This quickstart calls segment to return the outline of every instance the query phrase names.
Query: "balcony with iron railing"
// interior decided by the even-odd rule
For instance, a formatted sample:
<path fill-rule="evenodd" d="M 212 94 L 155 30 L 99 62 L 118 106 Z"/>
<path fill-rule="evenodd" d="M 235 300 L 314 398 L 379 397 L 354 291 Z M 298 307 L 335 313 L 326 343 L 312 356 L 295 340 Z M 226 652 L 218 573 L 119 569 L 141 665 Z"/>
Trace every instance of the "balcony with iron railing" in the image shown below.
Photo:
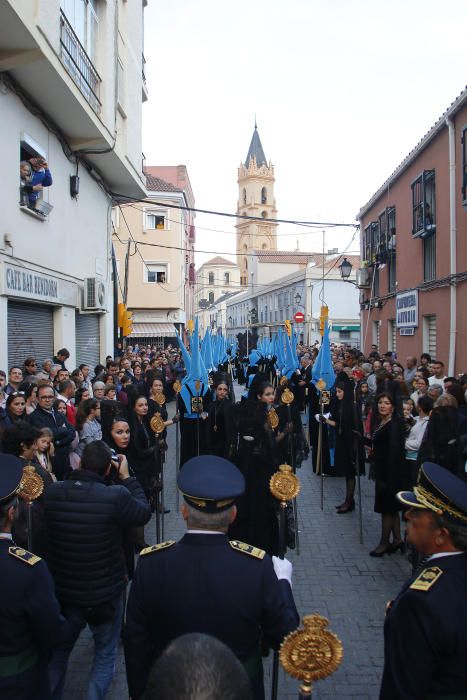
<path fill-rule="evenodd" d="M 82 45 L 68 20 L 62 10 L 60 13 L 60 57 L 63 64 L 77 86 L 96 114 L 99 114 L 101 110 L 101 103 L 99 98 L 101 79 L 85 49 Z"/>

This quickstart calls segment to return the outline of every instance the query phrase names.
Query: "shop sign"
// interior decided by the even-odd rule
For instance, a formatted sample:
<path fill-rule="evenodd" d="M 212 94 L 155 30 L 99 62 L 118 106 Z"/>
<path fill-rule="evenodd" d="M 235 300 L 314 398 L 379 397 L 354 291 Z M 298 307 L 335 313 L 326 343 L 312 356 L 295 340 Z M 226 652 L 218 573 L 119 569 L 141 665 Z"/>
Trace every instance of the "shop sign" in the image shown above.
<path fill-rule="evenodd" d="M 396 295 L 396 328 L 411 328 L 418 327 L 418 290 L 414 290 Z"/>
<path fill-rule="evenodd" d="M 77 286 L 75 283 L 45 274 L 39 271 L 5 263 L 3 266 L 3 285 L 2 294 L 11 297 L 16 297 L 47 302 L 50 304 L 60 304 L 73 306 L 77 306 Z"/>

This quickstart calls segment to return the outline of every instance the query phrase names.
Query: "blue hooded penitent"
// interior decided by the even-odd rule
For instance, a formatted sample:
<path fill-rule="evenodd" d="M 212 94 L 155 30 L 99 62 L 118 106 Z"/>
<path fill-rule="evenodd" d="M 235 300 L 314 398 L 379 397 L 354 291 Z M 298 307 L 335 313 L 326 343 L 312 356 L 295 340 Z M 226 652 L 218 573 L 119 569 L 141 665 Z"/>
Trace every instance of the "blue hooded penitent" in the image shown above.
<path fill-rule="evenodd" d="M 315 385 L 319 380 L 323 380 L 325 383 L 324 389 L 328 391 L 334 386 L 335 378 L 330 348 L 329 335 L 329 325 L 327 320 L 324 325 L 324 333 L 322 343 L 319 352 L 312 369 L 312 381 Z"/>
<path fill-rule="evenodd" d="M 294 373 L 299 369 L 299 365 L 297 356 L 296 352 L 292 349 L 292 342 L 287 333 L 285 334 L 286 348 L 285 364 L 282 370 L 282 375 L 290 380 Z"/>
<path fill-rule="evenodd" d="M 209 391 L 208 374 L 201 360 L 199 344 L 198 319 L 197 318 L 193 333 L 190 340 L 191 346 L 191 359 L 189 371 L 182 381 L 182 388 L 180 392 L 180 396 L 183 401 L 188 415 L 197 415 L 192 409 L 192 399 L 196 397 L 203 396 Z"/>

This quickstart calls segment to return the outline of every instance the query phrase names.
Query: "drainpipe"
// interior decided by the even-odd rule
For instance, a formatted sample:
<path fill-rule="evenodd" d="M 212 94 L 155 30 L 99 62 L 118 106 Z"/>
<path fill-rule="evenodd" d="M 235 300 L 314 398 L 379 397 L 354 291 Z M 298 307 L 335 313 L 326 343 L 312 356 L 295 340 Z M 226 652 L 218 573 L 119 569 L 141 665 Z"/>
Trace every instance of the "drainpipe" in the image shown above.
<path fill-rule="evenodd" d="M 446 124 L 448 128 L 449 144 L 449 201 L 450 223 L 450 274 L 455 275 L 457 270 L 456 247 L 457 238 L 456 223 L 456 162 L 455 139 L 455 128 L 451 117 L 446 117 Z M 453 376 L 455 370 L 456 348 L 457 324 L 457 293 L 456 284 L 452 282 L 450 286 L 450 323 L 449 346 L 448 376 Z"/>

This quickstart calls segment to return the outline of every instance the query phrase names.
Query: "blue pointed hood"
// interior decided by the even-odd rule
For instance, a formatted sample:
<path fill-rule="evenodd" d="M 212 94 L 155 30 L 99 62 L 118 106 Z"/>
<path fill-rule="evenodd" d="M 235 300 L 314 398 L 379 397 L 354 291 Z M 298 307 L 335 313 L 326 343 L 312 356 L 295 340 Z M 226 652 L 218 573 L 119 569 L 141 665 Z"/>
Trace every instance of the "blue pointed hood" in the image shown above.
<path fill-rule="evenodd" d="M 285 335 L 286 350 L 285 357 L 285 364 L 282 370 L 282 375 L 286 377 L 290 380 L 293 375 L 299 367 L 298 359 L 296 352 L 292 349 L 293 336 L 292 332 L 292 340 L 289 336 L 287 332 Z"/>
<path fill-rule="evenodd" d="M 191 349 L 191 361 L 189 371 L 182 381 L 182 387 L 180 394 L 188 413 L 191 414 L 191 398 L 194 396 L 203 396 L 209 391 L 208 373 L 201 358 L 199 342 L 198 319 L 196 319 L 195 327 L 190 339 Z M 199 388 L 196 387 L 199 382 Z"/>
<path fill-rule="evenodd" d="M 207 329 L 204 336 L 201 346 L 201 353 L 204 365 L 208 372 L 213 371 L 216 366 L 213 358 L 212 347 L 212 337 L 209 329 Z"/>
<path fill-rule="evenodd" d="M 178 344 L 180 348 L 184 362 L 187 373 L 189 372 L 191 363 L 191 357 L 177 329 L 175 328 L 176 337 L 177 337 Z"/>
<path fill-rule="evenodd" d="M 324 389 L 329 391 L 334 385 L 335 381 L 335 376 L 330 349 L 329 332 L 329 325 L 328 321 L 325 321 L 324 328 L 324 333 L 321 346 L 319 352 L 312 369 L 312 382 L 316 385 L 319 380 L 325 381 Z"/>

